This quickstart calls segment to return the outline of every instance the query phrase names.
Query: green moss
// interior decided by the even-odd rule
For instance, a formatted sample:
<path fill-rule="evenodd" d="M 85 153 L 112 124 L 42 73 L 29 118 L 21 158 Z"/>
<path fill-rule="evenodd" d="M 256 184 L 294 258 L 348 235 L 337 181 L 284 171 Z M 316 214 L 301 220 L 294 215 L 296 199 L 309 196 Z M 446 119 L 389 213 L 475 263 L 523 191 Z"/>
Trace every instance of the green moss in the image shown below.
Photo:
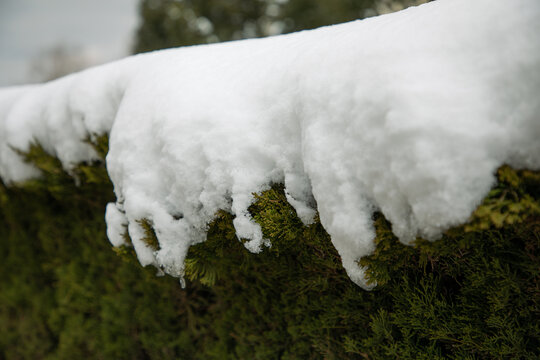
<path fill-rule="evenodd" d="M 258 195 L 250 211 L 273 246 L 251 255 L 236 237 L 230 214 L 221 211 L 209 227 L 207 241 L 190 248 L 186 264 L 187 289 L 181 289 L 175 278 L 155 276 L 155 269 L 140 267 L 130 244 L 113 250 L 106 238 L 103 214 L 106 203 L 115 199 L 102 162 L 80 165 L 71 171 L 79 180 L 66 173 L 56 159 L 34 145 L 26 158 L 44 172 L 42 178 L 8 188 L 0 183 L 0 279 L 0 359 L 72 359 L 76 357 L 108 359 L 332 359 L 538 359 L 540 344 L 540 260 L 539 173 L 501 168 L 498 173 L 499 182 L 472 217 L 469 224 L 448 231 L 441 240 L 433 243 L 418 239 L 414 248 L 399 243 L 391 231 L 391 226 L 381 214 L 375 215 L 377 251 L 360 262 L 379 286 L 369 293 L 352 284 L 342 268 L 340 259 L 319 221 L 304 227 L 288 203 L 280 184 Z M 156 245 L 151 223 L 140 220 L 150 243 Z"/>

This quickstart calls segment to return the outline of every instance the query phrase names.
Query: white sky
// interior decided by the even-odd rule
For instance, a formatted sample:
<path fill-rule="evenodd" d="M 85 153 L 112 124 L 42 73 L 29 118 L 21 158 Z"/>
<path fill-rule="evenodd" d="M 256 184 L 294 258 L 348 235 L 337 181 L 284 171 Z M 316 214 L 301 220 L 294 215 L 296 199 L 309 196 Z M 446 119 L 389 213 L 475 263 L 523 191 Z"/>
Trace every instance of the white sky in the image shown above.
<path fill-rule="evenodd" d="M 137 6 L 140 0 L 0 0 L 0 86 L 19 84 L 29 81 L 30 62 L 47 49 L 60 45 L 76 48 L 85 53 L 89 54 L 98 63 L 108 61 L 128 55 L 133 39 L 133 34 L 138 22 Z"/>

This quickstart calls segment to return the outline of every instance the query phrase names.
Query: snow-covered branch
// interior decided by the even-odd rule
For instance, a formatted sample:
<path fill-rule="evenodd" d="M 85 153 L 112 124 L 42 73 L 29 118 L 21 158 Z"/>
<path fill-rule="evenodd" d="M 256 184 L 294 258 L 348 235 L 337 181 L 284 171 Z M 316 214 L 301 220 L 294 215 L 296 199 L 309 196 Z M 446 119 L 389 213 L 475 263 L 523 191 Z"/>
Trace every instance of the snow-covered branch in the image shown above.
<path fill-rule="evenodd" d="M 394 233 L 406 244 L 419 236 L 436 240 L 445 229 L 465 222 L 493 185 L 495 170 L 503 164 L 540 170 L 540 3 L 536 0 L 499 1 L 487 0 L 441 0 L 393 14 L 284 36 L 167 50 L 135 56 L 40 85 L 0 90 L 0 175 L 5 183 L 16 183 L 40 174 L 12 149 L 26 150 L 34 140 L 61 160 L 66 169 L 97 156 L 84 139 L 109 132 L 111 145 L 106 164 L 118 201 L 107 206 L 108 236 L 114 246 L 123 245 L 126 226 L 141 264 L 154 264 L 174 276 L 182 277 L 184 259 L 190 245 L 205 240 L 207 226 L 219 209 L 233 213 L 237 237 L 248 240 L 245 247 L 254 252 L 270 245 L 248 212 L 254 193 L 268 189 L 272 183 L 284 183 L 287 197 L 304 223 L 311 222 L 317 210 L 352 280 L 367 289 L 363 270 L 356 261 L 374 251 L 372 213 L 380 211 L 390 220 Z M 160 242 L 157 251 L 145 244 L 141 218 L 150 221 Z"/>

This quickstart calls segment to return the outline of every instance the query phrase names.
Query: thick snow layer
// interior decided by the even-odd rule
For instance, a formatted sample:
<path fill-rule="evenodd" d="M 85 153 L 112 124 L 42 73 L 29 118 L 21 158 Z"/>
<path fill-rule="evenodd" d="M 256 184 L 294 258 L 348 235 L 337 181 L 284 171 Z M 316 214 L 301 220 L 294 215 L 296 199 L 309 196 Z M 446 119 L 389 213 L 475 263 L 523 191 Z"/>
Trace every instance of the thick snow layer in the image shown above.
<path fill-rule="evenodd" d="M 205 240 L 207 226 L 220 208 L 234 214 L 237 237 L 248 240 L 245 247 L 256 253 L 269 244 L 247 210 L 253 199 L 252 193 L 263 191 L 276 182 L 284 182 L 287 197 L 305 223 L 312 221 L 316 207 L 352 281 L 367 288 L 358 260 L 374 250 L 373 211 L 380 211 L 391 221 L 394 233 L 406 244 L 419 236 L 436 240 L 445 229 L 465 222 L 495 182 L 493 172 L 503 163 L 540 170 L 540 2 L 536 0 L 441 0 L 394 14 L 277 37 L 167 50 L 136 56 L 44 84 L 0 91 L 0 174 L 5 182 L 18 182 L 39 174 L 11 149 L 27 149 L 31 141 L 37 141 L 69 170 L 76 163 L 97 156 L 83 140 L 89 136 L 110 132 L 110 148 L 106 163 L 118 201 L 107 206 L 108 236 L 115 247 L 123 244 L 126 227 L 142 265 L 153 264 L 180 278 L 188 246 Z M 143 242 L 144 232 L 137 220 L 145 218 L 154 225 L 160 248 L 156 252 Z"/>

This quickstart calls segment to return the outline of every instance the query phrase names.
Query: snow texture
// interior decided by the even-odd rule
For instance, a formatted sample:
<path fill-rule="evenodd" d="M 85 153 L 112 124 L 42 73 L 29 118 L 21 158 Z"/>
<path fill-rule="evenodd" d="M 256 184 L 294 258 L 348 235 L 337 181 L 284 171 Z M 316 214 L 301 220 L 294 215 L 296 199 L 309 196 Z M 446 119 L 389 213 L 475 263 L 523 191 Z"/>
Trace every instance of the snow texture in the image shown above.
<path fill-rule="evenodd" d="M 305 224 L 313 220 L 316 207 L 352 281 L 369 289 L 357 260 L 374 250 L 373 212 L 380 211 L 390 220 L 394 232 L 404 244 L 420 236 L 435 241 L 447 228 L 464 223 L 494 183 L 494 171 L 502 164 L 540 170 L 540 2 L 536 0 L 441 0 L 393 14 L 282 36 L 168 50 L 134 56 L 41 85 L 0 90 L 0 175 L 5 183 L 16 183 L 38 175 L 38 171 L 24 162 L 12 148 L 26 150 L 34 140 L 60 159 L 67 171 L 79 162 L 97 157 L 84 138 L 110 132 L 110 150 L 105 161 L 118 201 L 107 206 L 106 217 L 109 238 L 114 247 L 124 244 L 123 234 L 127 228 L 141 265 L 155 264 L 173 276 L 182 277 L 184 260 L 189 246 L 205 240 L 208 225 L 220 209 L 233 213 L 237 235 L 253 253 L 270 245 L 247 210 L 253 200 L 252 193 L 261 192 L 277 182 L 285 183 L 287 198 Z M 149 219 L 160 242 L 157 252 L 144 243 L 140 219 Z"/>

